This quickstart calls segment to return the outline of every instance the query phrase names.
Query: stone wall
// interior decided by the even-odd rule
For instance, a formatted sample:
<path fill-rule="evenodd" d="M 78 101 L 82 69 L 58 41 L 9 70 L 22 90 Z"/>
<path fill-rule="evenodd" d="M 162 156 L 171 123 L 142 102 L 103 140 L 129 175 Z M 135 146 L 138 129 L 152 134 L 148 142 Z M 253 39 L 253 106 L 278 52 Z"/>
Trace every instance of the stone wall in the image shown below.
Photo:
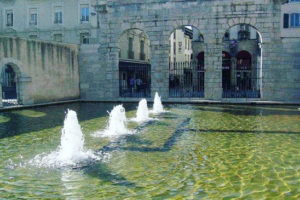
<path fill-rule="evenodd" d="M 27 105 L 73 99 L 77 99 L 80 97 L 79 90 L 78 54 L 77 45 L 70 45 L 44 42 L 40 41 L 29 40 L 18 38 L 6 37 L 0 36 L 0 65 L 1 69 L 8 64 L 12 66 L 17 76 L 17 92 L 19 103 Z"/>
<path fill-rule="evenodd" d="M 88 79 L 83 77 L 81 81 L 85 86 L 89 86 L 93 85 L 93 90 L 87 89 L 88 87 L 81 88 L 81 92 L 85 94 L 86 99 L 104 99 L 117 98 L 119 93 L 118 61 L 118 42 L 122 32 L 132 28 L 137 28 L 146 32 L 150 39 L 151 46 L 152 84 L 152 96 L 156 90 L 162 95 L 164 99 L 168 99 L 168 79 L 169 75 L 168 68 L 169 48 L 170 50 L 169 40 L 170 34 L 178 27 L 185 25 L 190 25 L 195 27 L 200 30 L 204 37 L 205 41 L 205 99 L 222 100 L 222 41 L 225 31 L 237 24 L 248 24 L 257 29 L 262 37 L 262 57 L 263 61 L 262 74 L 262 98 L 257 100 L 300 101 L 297 94 L 300 92 L 300 85 L 293 80 L 298 80 L 297 74 L 293 73 L 297 67 L 297 58 L 288 61 L 288 57 L 295 55 L 299 46 L 299 38 L 295 38 L 292 42 L 284 41 L 280 36 L 281 6 L 282 1 L 258 0 L 232 0 L 228 1 L 212 0 L 190 0 L 186 1 L 178 0 L 174 1 L 168 0 L 148 0 L 147 2 L 135 0 L 108 0 L 102 1 L 102 5 L 98 7 L 99 18 L 100 24 L 99 37 L 100 46 L 98 50 L 99 58 L 97 65 L 90 66 L 89 71 L 98 72 L 98 73 L 89 74 Z M 98 86 L 94 86 L 92 81 L 96 82 Z M 289 95 L 292 90 L 295 95 Z M 282 77 L 282 72 L 287 75 Z M 291 67 L 294 71 L 288 71 Z M 290 48 L 296 45 L 297 48 Z M 289 82 L 289 86 L 284 85 Z"/>

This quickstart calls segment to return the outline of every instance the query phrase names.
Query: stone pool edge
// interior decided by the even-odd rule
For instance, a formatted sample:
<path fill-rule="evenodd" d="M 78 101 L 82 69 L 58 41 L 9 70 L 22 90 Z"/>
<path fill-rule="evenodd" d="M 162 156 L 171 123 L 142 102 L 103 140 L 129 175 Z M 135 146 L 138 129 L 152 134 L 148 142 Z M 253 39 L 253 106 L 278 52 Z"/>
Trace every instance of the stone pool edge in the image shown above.
<path fill-rule="evenodd" d="M 236 105 L 292 105 L 296 106 L 299 105 L 300 107 L 300 102 L 291 102 L 271 101 L 251 100 L 247 99 L 231 100 L 233 99 L 227 100 L 211 100 L 191 99 L 167 99 L 162 101 L 164 102 L 162 103 L 173 104 L 203 104 Z M 21 105 L 5 107 L 0 108 L 0 112 L 4 111 L 17 110 L 32 108 L 39 107 L 43 107 L 47 106 L 74 103 L 84 102 L 87 103 L 137 103 L 143 98 L 118 98 L 114 99 L 92 100 L 86 100 L 80 99 L 61 101 L 45 103 L 36 104 L 32 105 Z M 153 98 L 146 98 L 148 102 L 152 103 L 153 102 Z"/>

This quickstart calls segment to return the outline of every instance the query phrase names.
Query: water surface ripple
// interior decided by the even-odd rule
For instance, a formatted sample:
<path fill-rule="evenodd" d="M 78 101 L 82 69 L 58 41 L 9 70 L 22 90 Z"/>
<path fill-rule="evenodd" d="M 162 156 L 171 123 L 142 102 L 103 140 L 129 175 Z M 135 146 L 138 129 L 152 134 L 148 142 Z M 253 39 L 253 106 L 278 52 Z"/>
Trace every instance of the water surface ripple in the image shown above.
<path fill-rule="evenodd" d="M 113 104 L 83 103 L 48 107 L 35 109 L 0 113 L 0 199 L 28 198 L 53 199 L 223 199 L 300 199 L 300 111 L 295 106 L 249 106 L 187 105 L 168 105 L 164 107 L 168 112 L 155 116 L 158 120 L 142 124 L 131 122 L 127 123 L 130 130 L 136 130 L 136 134 L 123 135 L 116 140 L 104 137 L 96 138 L 91 135 L 96 132 L 105 128 L 108 120 L 107 112 L 113 108 Z M 104 159 L 76 168 L 41 168 L 28 165 L 28 161 L 36 155 L 53 152 L 60 143 L 60 133 L 67 108 L 74 110 L 78 113 L 78 117 L 85 139 L 85 146 L 98 154 L 109 155 Z M 125 104 L 127 118 L 135 118 L 136 110 L 136 104 Z"/>

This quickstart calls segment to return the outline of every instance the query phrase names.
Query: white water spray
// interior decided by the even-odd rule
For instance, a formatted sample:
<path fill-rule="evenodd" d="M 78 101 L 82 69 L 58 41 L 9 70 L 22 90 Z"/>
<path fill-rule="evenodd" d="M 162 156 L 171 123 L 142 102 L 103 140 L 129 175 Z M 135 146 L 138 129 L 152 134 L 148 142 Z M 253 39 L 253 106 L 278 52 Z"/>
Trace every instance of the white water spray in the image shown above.
<path fill-rule="evenodd" d="M 147 105 L 147 101 L 146 99 L 142 99 L 139 103 L 136 115 L 136 118 L 132 119 L 137 122 L 143 122 L 148 121 L 150 120 L 149 115 L 148 107 Z"/>
<path fill-rule="evenodd" d="M 95 132 L 97 133 L 93 136 L 99 136 L 114 137 L 126 134 L 130 134 L 134 132 L 128 130 L 127 127 L 127 121 L 125 109 L 122 105 L 117 105 L 119 106 L 115 106 L 113 109 L 109 114 L 109 119 L 108 124 L 105 130 L 101 132 Z"/>
<path fill-rule="evenodd" d="M 62 130 L 61 140 L 61 144 L 59 150 L 59 155 L 58 159 L 61 160 L 70 160 L 75 161 L 80 160 L 86 156 L 84 149 L 84 137 L 80 126 L 78 121 L 76 112 L 69 110 L 67 114 L 66 118 L 64 122 L 64 126 Z"/>
<path fill-rule="evenodd" d="M 164 110 L 161 100 L 161 98 L 158 94 L 158 92 L 156 92 L 155 95 L 153 107 L 153 112 L 154 114 L 158 114 L 164 112 Z"/>
<path fill-rule="evenodd" d="M 66 117 L 64 121 L 64 126 L 61 132 L 61 143 L 57 150 L 53 152 L 48 155 L 42 154 L 35 156 L 35 158 L 29 161 L 29 164 L 35 165 L 39 167 L 54 167 L 73 166 L 85 160 L 92 159 L 97 159 L 97 157 L 90 151 L 85 150 L 84 145 L 84 136 L 81 130 L 80 125 L 78 121 L 76 111 L 68 110 Z"/>

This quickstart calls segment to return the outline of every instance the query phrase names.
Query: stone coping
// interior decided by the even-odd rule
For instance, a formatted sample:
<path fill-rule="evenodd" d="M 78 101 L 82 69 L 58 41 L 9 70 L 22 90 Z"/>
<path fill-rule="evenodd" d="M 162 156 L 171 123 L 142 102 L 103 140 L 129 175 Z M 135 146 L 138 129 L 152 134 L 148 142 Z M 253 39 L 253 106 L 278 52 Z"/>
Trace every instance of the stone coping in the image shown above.
<path fill-rule="evenodd" d="M 196 99 L 188 99 L 182 98 L 184 99 L 169 98 L 171 99 L 163 100 L 163 103 L 168 104 L 204 104 L 237 105 L 254 105 L 252 106 L 259 105 L 299 105 L 300 107 L 300 102 L 292 102 L 272 101 L 268 101 L 244 99 L 234 99 L 234 101 L 232 101 L 233 99 L 212 100 Z M 100 102 L 107 103 L 137 103 L 143 98 L 115 98 L 113 99 L 91 100 L 86 100 L 80 99 L 61 101 L 45 103 L 30 105 L 22 105 L 12 106 L 0 108 L 0 112 L 8 111 L 13 110 L 18 110 L 31 108 L 48 106 L 55 105 L 73 103 L 84 102 L 89 103 L 102 103 Z M 146 98 L 148 102 L 153 102 L 153 98 Z"/>
<path fill-rule="evenodd" d="M 169 98 L 167 99 L 162 99 L 163 103 L 172 104 L 226 104 L 237 105 L 241 104 L 250 105 L 300 105 L 300 102 L 293 102 L 273 101 L 265 101 L 258 99 L 229 99 L 225 98 L 221 100 L 210 100 L 195 98 Z M 79 101 L 83 102 L 103 102 L 108 103 L 106 102 L 121 103 L 135 103 L 139 102 L 142 98 L 113 98 L 115 99 L 110 99 L 90 100 L 85 100 L 83 99 Z M 149 102 L 153 102 L 153 98 L 144 98 Z"/>
<path fill-rule="evenodd" d="M 78 99 L 76 99 L 74 100 L 59 101 L 55 102 L 44 103 L 29 105 L 20 105 L 4 107 L 0 108 L 0 112 L 4 111 L 17 110 L 32 108 L 37 107 L 42 107 L 54 105 L 64 104 L 80 102 L 82 100 Z"/>

